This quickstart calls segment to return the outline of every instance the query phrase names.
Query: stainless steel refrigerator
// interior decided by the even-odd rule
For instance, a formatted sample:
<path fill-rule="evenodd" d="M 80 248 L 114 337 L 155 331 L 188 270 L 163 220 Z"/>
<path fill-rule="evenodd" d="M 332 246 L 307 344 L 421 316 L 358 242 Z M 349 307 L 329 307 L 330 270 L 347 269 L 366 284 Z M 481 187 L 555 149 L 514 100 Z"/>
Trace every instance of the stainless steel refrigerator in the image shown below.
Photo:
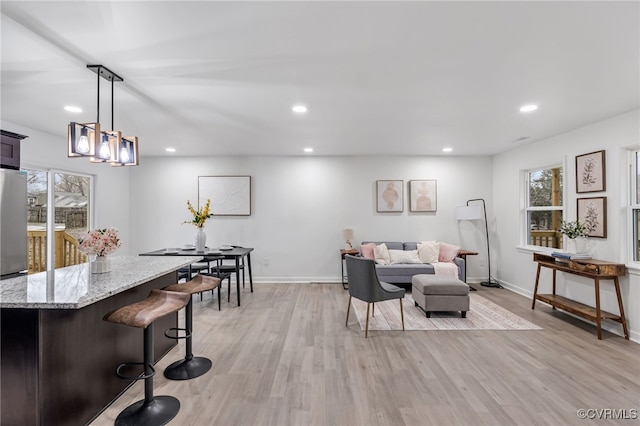
<path fill-rule="evenodd" d="M 12 277 L 26 272 L 27 266 L 27 172 L 8 169 L 0 169 L 0 279 Z"/>

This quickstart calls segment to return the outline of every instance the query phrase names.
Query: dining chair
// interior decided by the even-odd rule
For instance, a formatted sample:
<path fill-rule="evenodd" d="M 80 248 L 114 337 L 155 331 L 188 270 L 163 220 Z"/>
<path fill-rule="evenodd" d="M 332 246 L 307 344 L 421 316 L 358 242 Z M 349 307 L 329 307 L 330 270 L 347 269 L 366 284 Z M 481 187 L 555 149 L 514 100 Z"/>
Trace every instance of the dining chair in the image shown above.
<path fill-rule="evenodd" d="M 221 263 L 220 268 L 220 272 L 232 274 L 236 273 L 235 259 L 224 259 Z M 246 266 L 244 257 L 239 259 L 239 272 L 241 273 L 242 283 L 242 287 L 245 288 L 245 268 Z M 243 248 L 242 246 L 234 245 L 230 245 L 230 247 L 237 248 Z M 224 263 L 224 260 L 229 260 L 234 263 Z M 230 286 L 228 292 L 228 300 L 230 300 Z M 251 290 L 253 291 L 253 287 Z"/>
<path fill-rule="evenodd" d="M 404 318 L 402 300 L 405 294 L 405 290 L 395 285 L 379 281 L 375 267 L 375 261 L 371 259 L 349 255 L 345 256 L 347 270 L 349 298 L 345 326 L 348 326 L 348 322 L 351 303 L 353 297 L 367 302 L 367 307 L 365 333 L 365 338 L 368 337 L 368 328 L 370 307 L 373 303 L 373 308 L 372 317 L 375 313 L 375 302 L 378 302 L 395 299 L 399 299 L 402 324 L 402 329 L 404 332 Z"/>
<path fill-rule="evenodd" d="M 196 275 L 205 271 L 206 274 L 210 269 L 210 265 L 208 261 L 199 261 L 201 262 L 191 263 L 190 267 L 180 268 L 178 271 L 178 280 L 185 279 L 188 281 L 192 279 Z M 191 272 L 191 276 L 189 276 L 189 271 Z"/>
<path fill-rule="evenodd" d="M 201 273 L 204 275 L 215 277 L 220 279 L 221 285 L 226 279 L 228 284 L 228 295 L 230 295 L 231 281 L 231 273 L 221 271 L 222 262 L 224 259 L 224 255 L 217 255 L 213 256 L 205 256 L 204 261 L 205 259 L 208 263 L 215 262 L 215 265 L 212 265 L 206 273 Z M 202 293 L 200 293 L 200 300 L 202 300 Z M 220 297 L 220 292 L 218 292 L 218 297 Z M 230 300 L 230 296 L 228 296 L 228 301 Z M 212 297 L 213 295 L 213 289 L 212 291 Z"/>

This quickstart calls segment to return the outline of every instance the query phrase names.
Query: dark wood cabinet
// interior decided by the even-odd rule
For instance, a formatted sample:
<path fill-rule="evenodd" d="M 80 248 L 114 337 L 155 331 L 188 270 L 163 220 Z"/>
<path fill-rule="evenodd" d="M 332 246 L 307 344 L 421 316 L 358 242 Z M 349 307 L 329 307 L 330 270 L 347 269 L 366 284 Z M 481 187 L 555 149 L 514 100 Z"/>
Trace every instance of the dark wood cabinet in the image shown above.
<path fill-rule="evenodd" d="M 16 169 L 16 170 L 20 169 L 20 141 L 26 138 L 27 136 L 3 130 L 1 130 L 0 153 L 0 167 L 5 168 Z"/>

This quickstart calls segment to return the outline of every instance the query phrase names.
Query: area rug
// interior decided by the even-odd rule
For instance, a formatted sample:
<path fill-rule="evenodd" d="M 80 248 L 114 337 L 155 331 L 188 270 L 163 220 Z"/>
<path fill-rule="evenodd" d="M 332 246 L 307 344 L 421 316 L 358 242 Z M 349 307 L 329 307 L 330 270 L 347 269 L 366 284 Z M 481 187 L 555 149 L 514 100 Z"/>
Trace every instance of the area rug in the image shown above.
<path fill-rule="evenodd" d="M 470 309 L 467 313 L 466 318 L 461 318 L 459 312 L 446 312 L 432 313 L 431 318 L 427 318 L 422 310 L 416 306 L 411 294 L 406 294 L 403 303 L 405 322 L 405 330 L 542 330 L 542 328 L 518 316 L 475 293 L 470 293 Z M 375 303 L 375 316 L 369 319 L 369 330 L 401 330 L 402 326 L 398 299 Z M 352 313 L 355 312 L 362 330 L 365 329 L 367 303 L 352 297 Z"/>

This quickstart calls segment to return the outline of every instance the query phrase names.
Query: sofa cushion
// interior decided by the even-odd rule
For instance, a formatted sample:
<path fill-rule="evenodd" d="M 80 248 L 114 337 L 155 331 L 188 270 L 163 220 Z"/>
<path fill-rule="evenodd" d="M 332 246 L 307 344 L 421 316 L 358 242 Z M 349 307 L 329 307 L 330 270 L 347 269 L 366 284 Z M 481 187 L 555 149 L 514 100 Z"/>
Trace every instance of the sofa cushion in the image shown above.
<path fill-rule="evenodd" d="M 411 276 L 418 274 L 434 274 L 434 267 L 430 264 L 394 264 L 392 265 L 376 265 L 376 270 L 378 277 L 382 281 L 400 283 L 411 283 Z"/>
<path fill-rule="evenodd" d="M 423 263 L 419 257 L 417 250 L 397 250 L 389 249 L 390 264 L 416 264 Z"/>
<path fill-rule="evenodd" d="M 417 250 L 417 242 L 404 242 L 403 245 L 403 250 Z"/>
<path fill-rule="evenodd" d="M 402 250 L 404 249 L 403 243 L 401 242 L 385 241 L 362 241 L 362 243 L 360 244 L 374 243 L 375 245 L 384 244 L 387 246 L 387 249 Z M 412 248 L 416 250 L 416 247 Z"/>
<path fill-rule="evenodd" d="M 371 259 L 375 259 L 374 250 L 375 244 L 373 243 L 370 243 L 366 244 L 362 244 L 360 247 L 360 251 L 363 257 Z"/>
<path fill-rule="evenodd" d="M 461 247 L 443 242 L 440 242 L 440 248 L 438 261 L 443 262 L 452 262 L 456 257 Z"/>
<path fill-rule="evenodd" d="M 374 254 L 376 263 L 383 265 L 387 265 L 390 263 L 390 259 L 388 249 L 386 245 L 387 244 L 381 243 L 383 244 L 375 245 L 374 248 Z"/>
<path fill-rule="evenodd" d="M 423 263 L 433 263 L 439 261 L 439 243 L 436 241 L 430 241 L 426 242 L 422 242 L 417 244 L 417 250 L 419 258 Z"/>

